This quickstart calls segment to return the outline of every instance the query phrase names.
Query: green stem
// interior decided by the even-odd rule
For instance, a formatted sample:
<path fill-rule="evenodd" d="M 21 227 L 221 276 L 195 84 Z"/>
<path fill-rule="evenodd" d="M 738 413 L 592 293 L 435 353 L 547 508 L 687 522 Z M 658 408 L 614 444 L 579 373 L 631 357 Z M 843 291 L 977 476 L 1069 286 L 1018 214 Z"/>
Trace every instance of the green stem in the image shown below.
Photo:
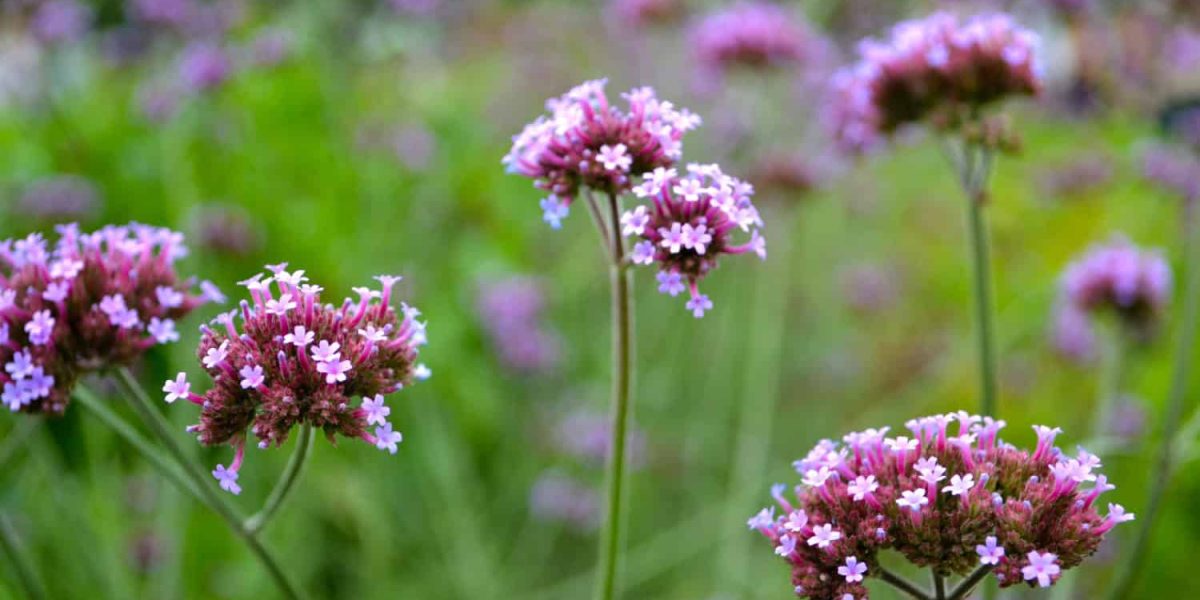
<path fill-rule="evenodd" d="M 945 585 L 945 578 L 939 574 L 935 570 L 931 570 L 933 584 L 935 597 L 936 600 L 947 600 Z"/>
<path fill-rule="evenodd" d="M 289 579 L 271 553 L 253 533 L 243 527 L 242 521 L 231 504 L 214 490 L 202 469 L 192 461 L 172 433 L 171 426 L 154 405 L 136 379 L 127 368 L 122 367 L 117 370 L 117 378 L 128 394 L 128 402 L 150 428 L 153 433 L 168 450 L 207 501 L 208 505 L 215 510 L 233 531 L 238 535 L 267 570 L 273 581 L 285 597 L 296 599 L 303 597 L 299 590 Z"/>
<path fill-rule="evenodd" d="M 992 319 L 991 300 L 992 294 L 988 235 L 983 213 L 987 199 L 987 186 L 991 157 L 989 151 L 967 144 L 964 148 L 960 177 L 968 203 L 968 228 L 972 262 L 974 307 L 977 336 L 980 383 L 980 410 L 983 415 L 997 417 L 997 385 L 996 381 L 994 327 Z"/>
<path fill-rule="evenodd" d="M 880 566 L 879 569 L 879 578 L 899 590 L 907 594 L 917 600 L 932 600 L 928 593 L 922 590 L 915 584 L 903 578 Z"/>
<path fill-rule="evenodd" d="M 968 597 L 980 582 L 992 571 L 992 567 L 988 565 L 982 565 L 975 570 L 968 578 L 964 580 L 949 593 L 948 600 L 963 600 Z"/>
<path fill-rule="evenodd" d="M 611 415 L 611 451 L 606 472 L 607 510 L 600 543 L 599 571 L 596 599 L 610 600 L 615 597 L 618 562 L 622 538 L 622 510 L 627 427 L 629 418 L 632 374 L 631 370 L 632 338 L 632 303 L 630 295 L 631 275 L 624 267 L 625 249 L 619 226 L 620 202 L 614 194 L 609 194 L 609 233 L 612 237 L 610 275 L 612 291 L 612 307 L 613 381 Z"/>
<path fill-rule="evenodd" d="M 1128 598 L 1145 561 L 1153 531 L 1153 526 L 1162 502 L 1173 469 L 1175 436 L 1182 420 L 1198 320 L 1200 316 L 1200 225 L 1197 221 L 1196 207 L 1189 204 L 1186 215 L 1185 258 L 1186 282 L 1183 323 L 1178 336 L 1173 374 L 1165 413 L 1163 419 L 1163 430 L 1152 481 L 1146 504 L 1138 516 L 1141 525 L 1129 552 L 1124 553 L 1127 558 L 1112 587 L 1110 598 L 1117 600 Z"/>
<path fill-rule="evenodd" d="M 297 445 L 285 469 L 261 510 L 246 520 L 243 527 L 251 534 L 256 534 L 261 531 L 288 497 L 300 475 L 310 453 L 315 438 L 312 427 L 305 424 L 301 429 Z"/>
<path fill-rule="evenodd" d="M 73 397 L 78 403 L 91 412 L 134 448 L 155 468 L 173 483 L 189 494 L 198 501 L 212 509 L 217 510 L 207 499 L 177 465 L 163 457 L 159 450 L 155 447 L 115 413 L 101 400 L 85 387 L 78 385 L 72 393 Z"/>
<path fill-rule="evenodd" d="M 19 537 L 8 516 L 0 512 L 0 548 L 9 558 L 16 573 L 19 583 L 27 598 L 39 600 L 45 597 L 44 589 L 32 563 L 22 547 Z"/>

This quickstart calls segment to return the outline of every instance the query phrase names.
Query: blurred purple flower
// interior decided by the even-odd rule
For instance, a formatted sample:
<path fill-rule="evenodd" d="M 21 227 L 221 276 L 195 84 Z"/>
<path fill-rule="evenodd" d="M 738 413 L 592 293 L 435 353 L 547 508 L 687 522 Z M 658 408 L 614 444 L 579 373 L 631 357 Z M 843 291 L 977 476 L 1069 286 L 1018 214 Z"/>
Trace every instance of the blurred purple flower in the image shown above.
<path fill-rule="evenodd" d="M 73 0 L 50 0 L 41 4 L 34 14 L 30 25 L 32 33 L 39 41 L 49 44 L 71 42 L 77 41 L 87 32 L 92 20 L 92 13 L 89 8 Z"/>
<path fill-rule="evenodd" d="M 256 36 L 252 43 L 251 50 L 253 63 L 260 67 L 274 67 L 287 60 L 292 51 L 293 40 L 290 32 L 282 29 L 264 28 Z"/>
<path fill-rule="evenodd" d="M 689 34 L 689 44 L 701 71 L 701 78 L 718 77 L 723 73 L 737 67 L 759 69 L 797 65 L 806 59 L 814 43 L 815 33 L 794 12 L 767 2 L 740 2 L 734 5 L 708 14 L 691 27 Z"/>
<path fill-rule="evenodd" d="M 1144 401 L 1129 395 L 1122 395 L 1118 399 L 1109 418 L 1107 425 L 1107 432 L 1127 444 L 1135 443 L 1146 434 L 1147 414 Z"/>
<path fill-rule="evenodd" d="M 1054 348 L 1061 356 L 1079 364 L 1087 364 L 1095 361 L 1098 351 L 1098 340 L 1090 322 L 1083 312 L 1068 306 L 1060 306 L 1056 309 L 1051 331 L 1051 340 Z"/>
<path fill-rule="evenodd" d="M 256 224 L 245 210 L 240 207 L 215 204 L 209 204 L 200 208 L 195 217 L 194 225 L 198 242 L 201 247 L 211 252 L 236 257 L 246 257 L 261 246 L 261 235 Z"/>
<path fill-rule="evenodd" d="M 1177 194 L 1186 200 L 1200 199 L 1200 159 L 1193 154 L 1180 149 L 1161 145 L 1154 145 L 1147 148 L 1142 155 L 1142 171 L 1144 177 L 1171 192 Z"/>
<path fill-rule="evenodd" d="M 846 303 L 852 310 L 862 313 L 875 313 L 894 306 L 899 295 L 900 282 L 898 274 L 895 269 L 885 265 L 873 263 L 864 263 L 841 268 L 840 275 L 842 293 Z"/>
<path fill-rule="evenodd" d="M 611 421 L 606 415 L 585 410 L 575 410 L 561 419 L 555 429 L 554 442 L 557 449 L 564 454 L 601 466 L 605 465 L 611 450 Z M 627 431 L 627 457 L 630 468 L 641 468 L 646 462 L 646 440 L 643 432 L 635 427 Z"/>
<path fill-rule="evenodd" d="M 410 123 L 399 128 L 392 136 L 391 146 L 397 160 L 407 169 L 416 172 L 426 171 L 429 167 L 436 149 L 436 140 L 433 134 L 426 128 L 420 124 Z"/>
<path fill-rule="evenodd" d="M 136 19 L 148 24 L 171 27 L 180 27 L 184 25 L 194 12 L 195 6 L 192 0 L 130 0 L 128 10 Z"/>
<path fill-rule="evenodd" d="M 1178 26 L 1170 33 L 1164 46 L 1162 56 L 1166 64 L 1171 70 L 1182 73 L 1194 72 L 1200 65 L 1200 31 L 1187 26 Z"/>
<path fill-rule="evenodd" d="M 153 123 L 161 123 L 169 120 L 177 111 L 180 100 L 180 95 L 174 88 L 160 85 L 142 88 L 138 91 L 136 100 L 138 109 L 144 118 Z"/>
<path fill-rule="evenodd" d="M 504 279 L 484 282 L 479 285 L 478 309 L 481 319 L 501 362 L 513 371 L 532 372 L 548 370 L 557 365 L 560 357 L 560 345 L 558 337 L 544 327 L 541 314 L 544 306 L 544 296 L 541 285 L 535 280 L 527 277 L 512 277 Z"/>
<path fill-rule="evenodd" d="M 159 566 L 163 564 L 166 554 L 166 544 L 161 536 L 153 532 L 144 532 L 133 535 L 129 542 L 129 557 L 134 569 L 138 572 L 144 574 L 157 570 Z"/>
<path fill-rule="evenodd" d="M 609 0 L 609 10 L 618 22 L 624 26 L 638 28 L 668 23 L 677 19 L 685 12 L 684 3 L 680 0 Z"/>
<path fill-rule="evenodd" d="M 42 179 L 30 184 L 14 207 L 16 215 L 28 217 L 40 221 L 52 223 L 62 223 L 86 220 L 95 216 L 99 209 L 101 202 L 95 186 L 86 178 L 75 175 L 60 175 Z"/>
<path fill-rule="evenodd" d="M 1083 154 L 1064 163 L 1053 165 L 1041 173 L 1039 180 L 1039 186 L 1045 195 L 1056 198 L 1069 197 L 1080 197 L 1097 192 L 1112 180 L 1113 172 L 1112 160 L 1105 154 Z"/>
<path fill-rule="evenodd" d="M 594 531 L 599 524 L 600 505 L 598 495 L 594 490 L 573 479 L 552 471 L 547 471 L 541 475 L 532 488 L 529 500 L 531 513 L 539 520 L 564 523 L 578 531 L 585 532 Z"/>
<path fill-rule="evenodd" d="M 216 88 L 226 81 L 232 73 L 233 67 L 232 61 L 227 54 L 219 45 L 208 42 L 196 42 L 184 49 L 180 59 L 180 77 L 183 84 L 190 90 L 201 92 Z"/>

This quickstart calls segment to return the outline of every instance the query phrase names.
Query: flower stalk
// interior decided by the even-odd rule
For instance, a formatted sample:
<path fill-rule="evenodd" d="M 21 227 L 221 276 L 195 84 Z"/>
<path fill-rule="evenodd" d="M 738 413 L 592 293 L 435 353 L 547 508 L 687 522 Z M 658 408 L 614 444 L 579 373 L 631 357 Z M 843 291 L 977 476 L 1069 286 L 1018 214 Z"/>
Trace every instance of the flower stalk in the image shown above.
<path fill-rule="evenodd" d="M 625 246 L 619 229 L 620 199 L 611 192 L 608 196 L 609 222 L 608 228 L 599 227 L 600 235 L 611 232 L 611 252 L 610 277 L 612 288 L 612 306 L 613 382 L 611 412 L 612 428 L 611 450 L 606 471 L 607 507 L 600 545 L 600 569 L 596 597 L 605 600 L 615 597 L 618 562 L 621 547 L 623 522 L 622 511 L 627 430 L 629 420 L 632 374 L 631 357 L 633 351 L 632 324 L 631 274 L 625 267 Z"/>
<path fill-rule="evenodd" d="M 310 425 L 304 425 L 301 430 L 296 447 L 285 469 L 261 510 L 246 520 L 243 525 L 246 530 L 252 534 L 256 534 L 262 530 L 283 504 L 290 495 L 310 455 L 314 440 L 313 429 Z"/>
<path fill-rule="evenodd" d="M 20 588 L 24 593 L 26 597 L 32 600 L 40 600 L 45 597 L 45 591 L 35 569 L 20 542 L 19 537 L 6 514 L 0 513 L 0 548 L 8 557 L 13 568 L 16 573 Z"/>
<path fill-rule="evenodd" d="M 992 317 L 992 291 L 989 244 L 984 212 L 988 198 L 987 184 L 991 169 L 992 155 L 991 151 L 977 144 L 964 142 L 961 154 L 954 162 L 962 189 L 966 196 L 968 212 L 968 233 L 972 264 L 974 312 L 980 382 L 980 414 L 996 416 L 997 412 L 996 401 L 997 393 L 995 357 L 994 327 Z"/>

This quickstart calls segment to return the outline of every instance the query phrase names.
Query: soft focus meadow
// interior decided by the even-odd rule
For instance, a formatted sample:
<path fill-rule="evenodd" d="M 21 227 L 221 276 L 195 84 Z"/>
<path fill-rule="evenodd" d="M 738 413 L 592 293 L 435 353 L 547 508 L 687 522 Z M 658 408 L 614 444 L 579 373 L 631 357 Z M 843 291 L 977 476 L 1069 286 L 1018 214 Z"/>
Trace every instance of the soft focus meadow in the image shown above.
<path fill-rule="evenodd" d="M 1077 443 L 1099 456 L 1114 489 L 1096 504 L 1118 503 L 1138 518 L 1113 530 L 1091 557 L 1046 589 L 1022 585 L 978 597 L 1109 598 L 1125 568 L 1135 577 L 1117 598 L 1200 598 L 1193 564 L 1200 537 L 1200 381 L 1185 367 L 1179 413 L 1168 407 L 1185 305 L 1185 242 L 1200 193 L 1200 7 L 1191 1 L 1041 0 L 792 0 L 771 4 L 684 0 L 367 0 L 299 3 L 244 0 L 0 0 L 0 240 L 40 233 L 54 244 L 56 224 L 75 223 L 85 232 L 131 221 L 182 232 L 188 252 L 176 264 L 180 280 L 212 281 L 226 301 L 180 307 L 177 343 L 154 344 L 130 366 L 192 462 L 208 471 L 234 460 L 230 445 L 201 446 L 184 429 L 197 422 L 200 406 L 162 403 L 161 383 L 184 371 L 197 395 L 213 387 L 200 361 L 220 340 L 203 342 L 200 327 L 252 295 L 238 283 L 280 262 L 303 271 L 334 305 L 381 274 L 402 275 L 391 296 L 419 308 L 429 334 L 411 378 L 387 399 L 387 421 L 405 436 L 393 455 L 343 421 L 336 447 L 318 437 L 289 497 L 259 537 L 303 593 L 314 598 L 581 598 L 593 594 L 605 511 L 605 464 L 610 451 L 609 261 L 580 199 L 556 229 L 557 207 L 502 162 L 518 133 L 555 99 L 584 81 L 607 78 L 608 100 L 625 107 L 621 92 L 644 86 L 704 121 L 684 139 L 680 163 L 712 163 L 753 186 L 768 257 L 725 256 L 700 284 L 712 307 L 695 319 L 689 293 L 664 295 L 651 268 L 633 267 L 633 381 L 618 592 L 622 598 L 794 598 L 788 566 L 746 521 L 771 501 L 771 484 L 802 482 L 793 464 L 823 439 L 884 425 L 899 433 L 914 416 L 981 410 L 967 204 L 934 127 L 897 127 L 886 142 L 848 133 L 843 121 L 853 105 L 837 72 L 856 63 L 861 38 L 887 39 L 894 23 L 944 10 L 962 17 L 1004 11 L 1034 34 L 1039 93 L 991 105 L 980 135 L 999 149 L 984 202 L 991 246 L 998 418 L 1007 421 L 1004 439 L 1032 451 L 1038 424 L 1063 428 L 1055 443 L 1073 457 Z M 73 399 L 61 416 L 3 411 L 0 432 L 0 598 L 271 598 L 282 592 L 220 516 L 167 478 L 95 413 Z M 237 497 L 205 482 L 246 517 L 261 508 L 302 440 L 296 431 L 280 449 L 247 444 Z M 146 438 L 154 439 L 116 376 L 88 372 L 78 383 Z M 1134 551 L 1153 484 L 1169 476 L 1147 547 Z M 889 550 L 878 557 L 892 571 L 927 587 L 929 576 Z M 1116 300 L 1087 287 L 1106 268 L 1114 271 Z M 876 599 L 903 597 L 868 571 L 867 588 Z M 1137 288 L 1137 302 L 1123 300 L 1122 284 Z"/>

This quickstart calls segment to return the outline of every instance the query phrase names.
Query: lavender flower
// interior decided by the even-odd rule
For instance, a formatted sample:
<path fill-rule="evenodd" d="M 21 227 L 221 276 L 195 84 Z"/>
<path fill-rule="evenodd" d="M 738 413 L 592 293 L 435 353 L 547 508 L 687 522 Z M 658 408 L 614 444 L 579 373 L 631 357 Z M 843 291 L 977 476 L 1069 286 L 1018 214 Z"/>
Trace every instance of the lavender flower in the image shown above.
<path fill-rule="evenodd" d="M 248 429 L 260 440 L 259 448 L 283 444 L 294 426 L 305 424 L 322 430 L 332 442 L 336 434 L 362 440 L 395 454 L 401 436 L 384 418 L 383 397 L 427 376 L 429 370 L 416 362 L 419 347 L 426 342 L 425 323 L 416 320 L 420 311 L 403 304 L 400 317 L 389 303 L 398 277 L 378 277 L 383 289 L 354 288 L 358 299 L 347 299 L 338 307 L 320 302 L 321 287 L 308 284 L 303 271 L 286 272 L 286 264 L 269 267 L 273 275 L 257 275 L 241 283 L 249 289 L 252 302 L 242 301 L 239 309 L 221 316 L 204 328 L 197 355 L 214 384 L 204 396 L 192 392 L 184 374 L 166 382 L 167 402 L 182 398 L 201 406 L 200 423 L 190 428 L 204 445 L 232 444 L 237 452 L 230 467 L 219 466 L 213 474 L 227 491 L 238 493 L 237 477 L 243 458 Z M 360 408 L 350 408 L 353 397 L 363 398 Z M 241 319 L 241 331 L 234 323 Z"/>
<path fill-rule="evenodd" d="M 700 293 L 696 284 L 717 266 L 719 256 L 753 252 L 766 259 L 765 240 L 758 231 L 763 223 L 751 200 L 753 186 L 724 174 L 717 165 L 689 164 L 687 175 L 680 177 L 674 168 L 658 168 L 634 189 L 635 195 L 651 202 L 649 210 L 644 204 L 624 213 L 621 219 L 622 234 L 640 239 L 633 248 L 630 258 L 635 264 L 658 265 L 659 292 L 675 296 L 686 289 L 690 293 L 686 307 L 699 319 L 713 305 L 707 296 Z M 737 229 L 750 233 L 750 239 L 742 244 L 734 244 L 731 238 Z"/>
<path fill-rule="evenodd" d="M 547 101 L 548 116 L 541 116 L 513 138 L 513 148 L 503 160 L 509 171 L 535 180 L 535 186 L 551 193 L 542 203 L 545 220 L 556 228 L 583 187 L 609 194 L 622 194 L 630 190 L 636 177 L 660 168 L 670 168 L 682 156 L 682 135 L 700 125 L 699 117 L 666 101 L 659 100 L 650 87 L 637 88 L 623 95 L 629 107 L 627 112 L 610 105 L 604 89 L 607 80 L 595 80 L 581 84 L 561 97 Z"/>
<path fill-rule="evenodd" d="M 706 16 L 693 26 L 689 34 L 689 44 L 700 68 L 706 73 L 717 75 L 737 67 L 760 69 L 794 65 L 804 61 L 811 51 L 813 33 L 804 22 L 796 18 L 795 14 L 779 6 L 764 2 L 740 2 L 730 7 L 721 9 Z"/>
<path fill-rule="evenodd" d="M 895 26 L 890 39 L 883 43 L 867 40 L 860 45 L 861 60 L 858 64 L 835 75 L 828 117 L 838 139 L 849 150 L 866 150 L 905 124 L 929 121 L 938 128 L 951 129 L 961 126 L 974 112 L 1010 96 L 1033 95 L 1041 90 L 1042 77 L 1035 51 L 1038 40 L 1035 34 L 1017 25 L 1010 16 L 999 14 L 976 16 L 962 23 L 952 15 L 940 12 L 922 19 L 903 22 Z"/>
<path fill-rule="evenodd" d="M 210 298 L 187 293 L 191 285 L 180 281 L 173 264 L 187 253 L 180 233 L 137 224 L 121 227 L 108 226 L 92 234 L 81 234 L 74 224 L 56 227 L 60 238 L 51 250 L 40 234 L 0 242 L 0 352 L 2 401 L 13 411 L 62 414 L 76 381 L 84 374 L 131 363 L 153 346 L 173 340 L 174 323 Z"/>
<path fill-rule="evenodd" d="M 825 439 L 793 466 L 806 478 L 790 497 L 781 483 L 771 490 L 781 512 L 765 508 L 747 522 L 751 528 L 761 532 L 790 566 L 797 596 L 816 598 L 869 597 L 861 578 L 879 575 L 877 558 L 880 550 L 895 550 L 918 566 L 929 567 L 941 575 L 967 575 L 981 565 L 992 569 L 1002 588 L 1024 583 L 1043 587 L 1052 585 L 1065 570 L 1077 565 L 1095 552 L 1106 533 L 1119 523 L 1134 519 L 1118 505 L 1108 504 L 1107 516 L 1101 516 L 1096 498 L 1114 488 L 1098 470 L 1101 460 L 1083 450 L 1071 457 L 1053 447 L 1058 428 L 1035 427 L 1038 438 L 1034 451 L 1019 449 L 997 438 L 1006 423 L 961 412 L 910 420 L 906 425 L 914 437 L 887 437 L 888 427 L 844 435 L 844 447 Z M 957 420 L 957 436 L 947 430 Z"/>
<path fill-rule="evenodd" d="M 536 372 L 552 368 L 559 362 L 559 339 L 542 324 L 541 318 L 544 302 L 543 291 L 539 283 L 533 279 L 521 277 L 512 277 L 505 279 L 481 283 L 479 292 L 478 311 L 498 356 L 505 366 L 515 371 L 526 372 Z"/>

